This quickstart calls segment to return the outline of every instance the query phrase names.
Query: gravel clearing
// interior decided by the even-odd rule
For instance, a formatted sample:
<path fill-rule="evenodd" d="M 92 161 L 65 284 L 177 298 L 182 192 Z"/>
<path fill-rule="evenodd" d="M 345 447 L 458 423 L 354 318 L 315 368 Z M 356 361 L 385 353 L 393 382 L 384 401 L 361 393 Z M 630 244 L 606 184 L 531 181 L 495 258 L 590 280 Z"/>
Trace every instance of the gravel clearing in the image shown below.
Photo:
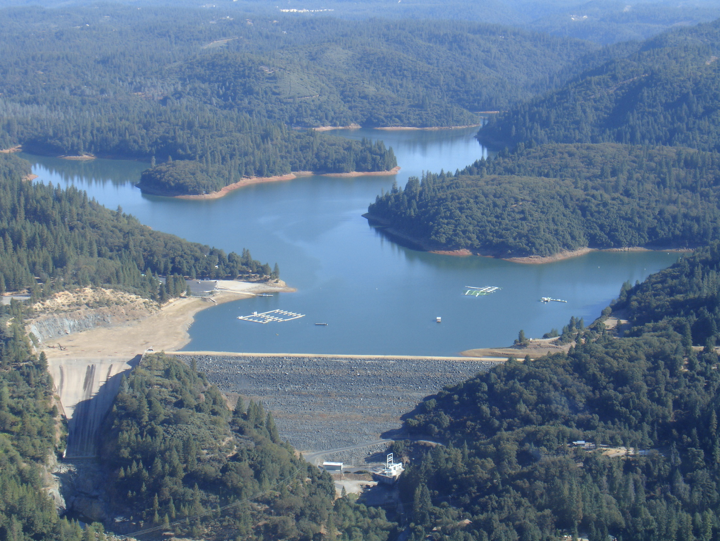
<path fill-rule="evenodd" d="M 372 357 L 291 355 L 212 354 L 180 352 L 172 354 L 189 364 L 194 357 L 198 367 L 233 403 L 239 393 L 244 398 L 262 402 L 265 408 L 272 412 L 282 438 L 287 440 L 297 449 L 304 452 L 337 449 L 380 439 L 382 433 L 401 428 L 401 416 L 410 411 L 425 397 L 489 369 L 498 363 L 464 358 Z"/>

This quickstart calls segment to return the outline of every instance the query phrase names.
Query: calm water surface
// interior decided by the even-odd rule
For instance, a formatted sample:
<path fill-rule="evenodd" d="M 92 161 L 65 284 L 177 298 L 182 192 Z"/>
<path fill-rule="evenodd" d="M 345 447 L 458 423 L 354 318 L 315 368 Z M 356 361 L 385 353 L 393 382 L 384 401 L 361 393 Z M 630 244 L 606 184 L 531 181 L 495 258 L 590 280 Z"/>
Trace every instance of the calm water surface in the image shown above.
<path fill-rule="evenodd" d="M 228 303 L 200 312 L 190 330 L 191 341 L 186 350 L 309 353 L 453 355 L 469 348 L 508 345 L 523 328 L 527 337 L 538 337 L 553 328 L 560 330 L 573 315 L 591 322 L 618 293 L 623 282 L 640 280 L 676 261 L 679 255 L 660 252 L 618 253 L 593 253 L 579 258 L 543 265 L 523 265 L 479 257 L 458 258 L 415 251 L 390 242 L 361 217 L 377 194 L 426 171 L 456 171 L 487 153 L 473 138 L 474 129 L 445 131 L 342 131 L 344 137 L 381 139 L 395 150 L 401 170 L 397 176 L 356 178 L 306 177 L 289 182 L 250 186 L 214 201 L 187 201 L 143 195 L 134 186 L 146 164 L 123 161 L 98 160 L 84 163 L 27 155 L 40 181 L 81 188 L 108 208 L 121 208 L 152 228 L 233 252 L 248 248 L 256 259 L 279 265 L 282 278 L 298 292 Z M 307 315 L 294 321 L 264 325 L 237 320 L 237 316 L 279 308 Z M 496 286 L 502 289 L 491 295 L 477 298 L 464 296 L 465 286 Z M 542 295 L 565 299 L 568 303 L 540 303 Z M 327 327 L 315 326 L 316 321 L 329 323 Z"/>

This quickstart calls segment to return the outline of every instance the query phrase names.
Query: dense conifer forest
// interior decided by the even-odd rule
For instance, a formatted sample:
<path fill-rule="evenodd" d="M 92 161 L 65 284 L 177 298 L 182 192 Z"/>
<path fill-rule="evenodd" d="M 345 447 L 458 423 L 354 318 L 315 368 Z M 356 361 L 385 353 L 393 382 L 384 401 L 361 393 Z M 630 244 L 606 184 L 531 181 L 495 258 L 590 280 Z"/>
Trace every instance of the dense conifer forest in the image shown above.
<path fill-rule="evenodd" d="M 480 123 L 478 111 L 502 108 L 562 84 L 560 72 L 598 47 L 582 42 L 476 23 L 367 21 L 354 23 L 331 19 L 249 18 L 192 9 L 173 9 L 171 17 L 165 9 L 105 5 L 71 9 L 5 9 L 0 20 L 0 43 L 4 51 L 0 63 L 0 149 L 22 144 L 28 152 L 57 155 L 91 155 L 152 161 L 153 166 L 141 185 L 155 193 L 196 194 L 213 191 L 248 176 L 270 176 L 297 171 L 337 172 L 390 170 L 397 164 L 391 152 L 383 147 L 305 131 L 305 127 L 358 125 L 367 126 L 448 126 Z M 160 166 L 171 161 L 189 161 L 193 164 Z"/>
<path fill-rule="evenodd" d="M 479 254 L 506 257 L 535 255 L 546 256 L 563 251 L 587 247 L 603 249 L 636 246 L 655 248 L 679 247 L 690 248 L 706 245 L 720 234 L 719 158 L 717 153 L 703 152 L 685 148 L 635 146 L 614 144 L 554 144 L 519 150 L 513 154 L 503 153 L 493 159 L 479 161 L 455 174 L 426 174 L 423 179 L 412 178 L 403 189 L 396 188 L 381 196 L 369 207 L 368 216 L 429 249 L 466 249 Z"/>
<path fill-rule="evenodd" d="M 717 154 L 720 147 L 717 58 L 720 54 L 720 20 L 696 27 L 668 32 L 639 44 L 616 45 L 590 55 L 599 66 L 570 79 L 563 88 L 515 107 L 491 120 L 478 133 L 479 140 L 497 147 L 511 145 L 494 159 L 482 160 L 455 174 L 429 174 L 379 197 L 367 214 L 426 249 L 462 249 L 498 257 L 547 256 L 580 248 L 620 248 L 638 246 L 657 248 L 702 246 L 717 238 L 720 207 L 715 193 Z"/>
<path fill-rule="evenodd" d="M 382 510 L 351 504 L 345 498 L 335 501 L 335 486 L 329 475 L 297 456 L 290 445 L 281 441 L 271 414 L 265 412 L 261 404 L 239 400 L 231 413 L 219 391 L 191 367 L 160 353 L 145 358 L 124 383 L 101 433 L 101 460 L 107 465 L 112 499 L 118 503 L 117 511 L 145 522 L 146 528 L 174 532 L 178 535 L 209 539 L 316 539 L 322 530 L 335 532 L 338 540 L 359 539 L 386 540 L 397 526 L 387 521 Z"/>
<path fill-rule="evenodd" d="M 530 141 L 540 144 L 552 142 L 573 143 L 613 142 L 635 144 L 684 146 L 704 150 L 718 150 L 720 146 L 720 104 L 718 100 L 720 41 L 720 20 L 705 24 L 665 33 L 642 43 L 639 49 L 624 57 L 616 58 L 582 74 L 557 91 L 513 107 L 481 129 L 478 135 L 482 141 L 500 148 Z"/>
<path fill-rule="evenodd" d="M 185 241 L 175 236 L 151 230 L 120 209 L 112 211 L 89 199 L 86 193 L 73 188 L 65 190 L 23 180 L 29 169 L 29 163 L 11 154 L 0 154 L 0 281 L 0 293 L 28 288 L 35 297 L 51 295 L 55 291 L 90 285 L 115 287 L 159 300 L 185 293 L 185 277 L 216 279 L 234 279 L 239 276 L 269 277 L 272 273 L 269 265 L 254 261 L 247 249 L 240 255 Z M 160 284 L 157 275 L 167 276 L 166 284 Z"/>
<path fill-rule="evenodd" d="M 717 431 L 719 374 L 718 354 L 710 344 L 716 301 L 720 246 L 716 242 L 634 288 L 625 286 L 619 300 L 603 314 L 629 318 L 629 332 L 612 335 L 601 320 L 589 329 L 567 329 L 576 343 L 567 354 L 556 354 L 535 360 L 511 361 L 425 400 L 406 420 L 406 428 L 445 441 L 413 463 L 401 482 L 405 500 L 412 502 L 413 539 L 556 539 L 562 532 L 600 541 L 612 536 L 625 540 L 715 539 L 720 531 L 717 484 L 720 473 L 720 442 Z M 401 445 L 397 450 L 407 453 L 408 449 Z"/>
<path fill-rule="evenodd" d="M 48 372 L 44 354 L 34 355 L 22 324 L 22 307 L 16 302 L 9 306 L 0 306 L 0 538 L 9 540 L 52 539 L 64 541 L 80 541 L 84 536 L 79 524 L 59 519 L 55 506 L 45 490 L 46 468 L 64 444 L 60 437 L 58 409 L 54 401 L 53 381 Z"/>

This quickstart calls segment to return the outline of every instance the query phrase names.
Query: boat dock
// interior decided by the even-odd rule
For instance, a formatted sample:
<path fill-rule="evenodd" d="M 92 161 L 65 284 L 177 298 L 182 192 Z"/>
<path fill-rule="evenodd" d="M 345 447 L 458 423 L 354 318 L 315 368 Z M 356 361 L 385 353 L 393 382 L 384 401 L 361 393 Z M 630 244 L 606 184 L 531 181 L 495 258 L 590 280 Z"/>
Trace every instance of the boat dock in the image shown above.
<path fill-rule="evenodd" d="M 465 286 L 466 290 L 464 294 L 466 296 L 474 296 L 476 297 L 481 296 L 488 295 L 497 291 L 501 288 L 494 286 L 479 287 L 469 286 Z"/>
<path fill-rule="evenodd" d="M 301 318 L 305 316 L 304 314 L 300 314 L 278 309 L 262 313 L 253 312 L 253 314 L 246 316 L 240 316 L 236 319 L 264 324 L 272 322 L 283 322 Z"/>

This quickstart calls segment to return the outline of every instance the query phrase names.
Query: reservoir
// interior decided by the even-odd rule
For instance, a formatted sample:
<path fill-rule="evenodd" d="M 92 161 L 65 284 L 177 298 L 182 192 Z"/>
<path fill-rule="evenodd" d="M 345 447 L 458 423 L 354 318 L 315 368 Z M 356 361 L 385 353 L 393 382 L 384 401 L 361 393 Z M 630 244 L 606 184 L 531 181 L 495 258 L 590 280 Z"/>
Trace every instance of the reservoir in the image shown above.
<path fill-rule="evenodd" d="M 555 327 L 559 332 L 573 315 L 591 323 L 617 294 L 625 281 L 636 282 L 676 261 L 680 254 L 661 252 L 596 252 L 577 258 L 541 265 L 526 265 L 479 257 L 454 257 L 421 252 L 392 243 L 361 216 L 378 194 L 425 172 L 456 171 L 487 154 L 473 137 L 476 128 L 458 130 L 412 131 L 355 130 L 333 132 L 347 137 L 380 139 L 393 148 L 402 169 L 396 176 L 341 178 L 310 176 L 287 182 L 252 185 L 215 200 L 193 201 L 143 195 L 134 185 L 148 164 L 117 160 L 72 161 L 22 154 L 32 162 L 38 181 L 63 186 L 75 185 L 112 210 L 120 207 L 154 229 L 175 234 L 189 240 L 240 253 L 246 247 L 259 261 L 279 265 L 281 278 L 299 291 L 223 304 L 200 312 L 190 330 L 191 340 L 185 350 L 273 353 L 314 353 L 392 355 L 455 355 L 466 349 L 510 345 L 522 328 L 527 337 L 538 338 Z M 283 323 L 257 324 L 236 317 L 277 309 L 306 315 Z M 467 286 L 500 288 L 491 294 L 477 297 L 466 295 Z M 564 299 L 567 303 L 541 303 L 541 297 Z"/>

